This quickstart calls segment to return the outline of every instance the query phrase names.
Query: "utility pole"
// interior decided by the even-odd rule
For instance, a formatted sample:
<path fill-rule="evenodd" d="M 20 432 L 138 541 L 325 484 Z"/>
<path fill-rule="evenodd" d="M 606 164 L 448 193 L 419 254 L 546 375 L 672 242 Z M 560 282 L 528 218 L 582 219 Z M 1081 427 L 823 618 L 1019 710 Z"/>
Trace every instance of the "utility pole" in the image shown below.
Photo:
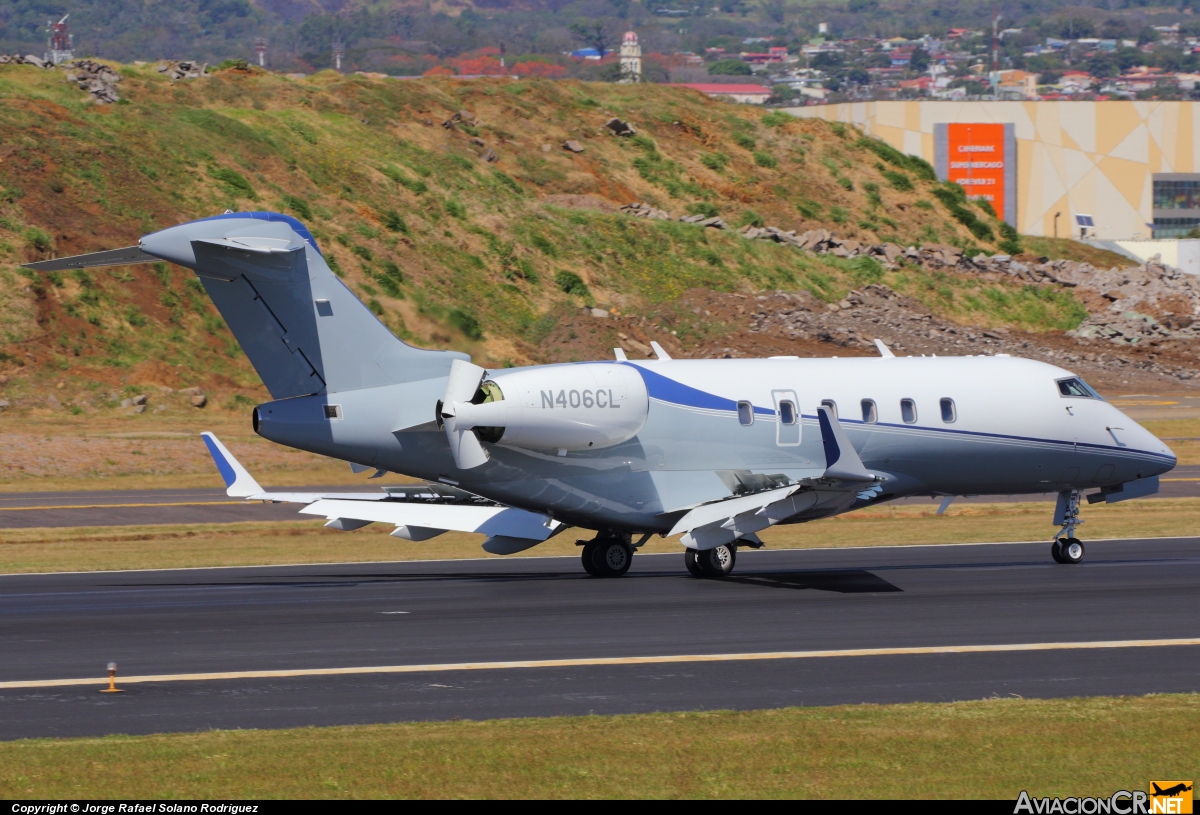
<path fill-rule="evenodd" d="M 998 24 L 1000 16 L 996 7 L 993 7 L 993 23 L 991 81 L 993 97 L 998 96 Z"/>

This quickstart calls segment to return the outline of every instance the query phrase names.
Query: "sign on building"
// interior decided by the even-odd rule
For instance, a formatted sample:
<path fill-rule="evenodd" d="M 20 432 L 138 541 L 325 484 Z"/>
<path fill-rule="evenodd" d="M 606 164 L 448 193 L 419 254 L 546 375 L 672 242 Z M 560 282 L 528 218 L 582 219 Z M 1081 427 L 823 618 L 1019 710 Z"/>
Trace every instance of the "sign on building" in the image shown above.
<path fill-rule="evenodd" d="M 1017 224 L 1016 144 L 1015 129 L 1013 123 L 939 123 L 934 125 L 935 166 L 939 179 L 952 181 L 963 187 L 969 198 L 987 200 L 999 217 L 1011 224 Z"/>

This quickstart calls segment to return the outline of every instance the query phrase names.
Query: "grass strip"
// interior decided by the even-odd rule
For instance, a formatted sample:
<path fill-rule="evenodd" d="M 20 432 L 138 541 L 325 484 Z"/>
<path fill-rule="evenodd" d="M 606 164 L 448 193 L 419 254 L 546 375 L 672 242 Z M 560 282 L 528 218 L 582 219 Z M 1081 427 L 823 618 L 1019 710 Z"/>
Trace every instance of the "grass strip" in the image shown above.
<path fill-rule="evenodd" d="M 324 529 L 316 519 L 290 522 L 0 530 L 0 573 L 204 567 L 337 562 L 397 561 L 489 557 L 480 547 L 483 536 L 451 532 L 424 543 L 390 538 L 382 524 L 347 533 Z M 761 535 L 771 549 L 963 543 L 1051 539 L 1053 505 L 1046 502 L 970 504 L 955 504 L 942 516 L 936 516 L 936 504 L 886 505 L 814 523 L 774 527 Z M 1085 539 L 1192 536 L 1200 526 L 1200 499 L 1184 498 L 1126 502 L 1085 508 Z M 515 557 L 577 555 L 576 539 L 592 537 L 586 530 L 570 530 Z M 682 552 L 676 539 L 652 538 L 641 552 Z"/>
<path fill-rule="evenodd" d="M 1022 789 L 1034 796 L 1108 795 L 1119 789 L 1146 789 L 1151 778 L 1191 778 L 1200 730 L 1200 694 L 1044 700 L 1001 698 L 938 704 L 864 705 L 737 712 L 726 711 L 399 724 L 55 740 L 45 739 L 0 743 L 0 797 L 9 798 L 701 798 L 989 798 L 1014 800 Z"/>

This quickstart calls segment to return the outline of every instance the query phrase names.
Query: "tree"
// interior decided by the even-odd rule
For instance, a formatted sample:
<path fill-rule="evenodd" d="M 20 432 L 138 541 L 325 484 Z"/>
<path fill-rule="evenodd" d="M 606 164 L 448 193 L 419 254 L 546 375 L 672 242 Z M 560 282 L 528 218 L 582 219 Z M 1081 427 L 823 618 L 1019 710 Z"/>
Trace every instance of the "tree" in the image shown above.
<path fill-rule="evenodd" d="M 870 75 L 864 68 L 856 67 L 849 70 L 846 74 L 846 80 L 851 83 L 858 85 L 870 85 L 871 79 Z"/>
<path fill-rule="evenodd" d="M 734 58 L 720 59 L 708 66 L 709 75 L 738 75 L 745 76 L 752 75 L 752 70 L 746 63 L 739 59 Z"/>
<path fill-rule="evenodd" d="M 929 67 L 930 59 L 928 53 L 922 48 L 915 48 L 912 53 L 909 64 L 910 69 L 916 72 L 923 73 Z"/>
<path fill-rule="evenodd" d="M 613 41 L 614 35 L 606 22 L 600 20 L 580 20 L 570 25 L 569 29 L 573 37 L 588 47 L 595 48 L 602 58 L 610 52 L 609 43 Z"/>
<path fill-rule="evenodd" d="M 848 12 L 856 14 L 863 14 L 875 11 L 879 6 L 879 0 L 849 0 L 848 7 Z"/>
<path fill-rule="evenodd" d="M 812 68 L 823 70 L 827 70 L 840 68 L 843 64 L 844 60 L 841 54 L 830 52 L 822 52 L 812 59 L 810 64 Z"/>

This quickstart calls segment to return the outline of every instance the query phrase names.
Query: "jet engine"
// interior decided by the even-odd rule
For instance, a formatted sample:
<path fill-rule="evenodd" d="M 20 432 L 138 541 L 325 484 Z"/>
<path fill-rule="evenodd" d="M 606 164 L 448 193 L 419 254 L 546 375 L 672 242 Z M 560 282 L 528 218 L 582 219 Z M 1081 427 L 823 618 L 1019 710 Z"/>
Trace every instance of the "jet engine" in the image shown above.
<path fill-rule="evenodd" d="M 632 366 L 614 363 L 584 363 L 498 373 L 485 379 L 486 370 L 462 360 L 453 361 L 445 397 L 438 407 L 438 417 L 448 436 L 457 466 L 461 469 L 477 468 L 489 459 L 482 442 L 535 450 L 574 451 L 611 447 L 634 437 L 644 426 L 648 413 L 648 393 L 642 377 Z"/>

